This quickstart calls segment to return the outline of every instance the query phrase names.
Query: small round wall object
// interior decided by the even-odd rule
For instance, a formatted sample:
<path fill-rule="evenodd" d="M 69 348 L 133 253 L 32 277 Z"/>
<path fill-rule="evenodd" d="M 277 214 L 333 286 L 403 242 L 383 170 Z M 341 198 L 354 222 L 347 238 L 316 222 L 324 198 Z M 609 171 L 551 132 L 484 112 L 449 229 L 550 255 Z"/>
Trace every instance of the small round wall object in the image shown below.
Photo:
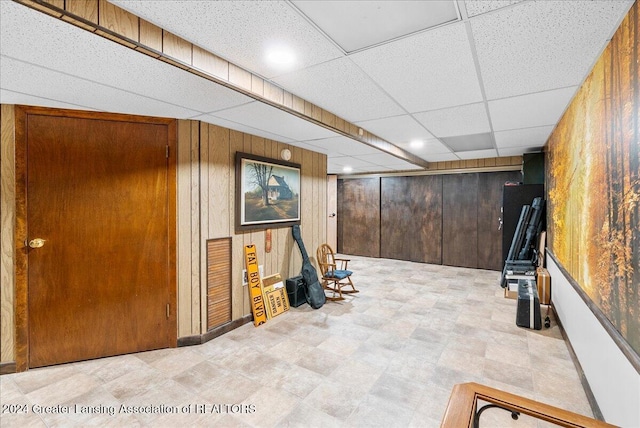
<path fill-rule="evenodd" d="M 280 155 L 283 160 L 288 161 L 290 160 L 292 155 L 290 150 L 286 148 L 281 151 Z"/>

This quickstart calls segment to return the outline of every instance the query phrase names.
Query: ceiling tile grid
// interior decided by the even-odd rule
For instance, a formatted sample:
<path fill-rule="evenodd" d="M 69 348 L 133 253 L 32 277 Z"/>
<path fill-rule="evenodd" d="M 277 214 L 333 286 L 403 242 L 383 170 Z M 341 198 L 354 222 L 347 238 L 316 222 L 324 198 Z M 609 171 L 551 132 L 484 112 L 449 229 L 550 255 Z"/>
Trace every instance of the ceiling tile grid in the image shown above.
<path fill-rule="evenodd" d="M 295 94 L 351 122 L 356 122 L 384 117 L 400 115 L 405 112 L 390 98 L 363 72 L 348 58 L 341 58 L 299 71 L 288 74 L 272 79 L 278 84 Z"/>
<path fill-rule="evenodd" d="M 512 1 L 484 0 L 457 0 L 463 21 L 416 33 L 347 55 L 290 2 L 286 1 L 108 0 L 250 71 L 263 76 L 292 93 L 323 108 L 430 162 L 516 155 L 541 148 L 576 91 L 634 0 Z M 353 159 L 354 173 L 409 169 L 405 162 L 372 147 L 333 132 L 254 99 L 13 2 L 0 0 L 0 101 L 5 102 L 90 109 L 200 120 L 327 154 L 331 172 Z M 264 60 L 266 47 L 279 43 L 298 52 L 293 71 L 278 69 Z M 365 14 L 384 3 L 360 0 L 350 5 Z M 419 149 L 409 143 L 419 139 L 425 142 Z M 399 3 L 383 5 L 403 8 Z M 434 2 L 420 2 L 422 8 Z"/>
<path fill-rule="evenodd" d="M 133 0 L 109 0 L 113 3 L 225 59 L 265 77 L 270 78 L 283 73 L 283 69 L 264 61 L 267 50 L 271 48 L 285 48 L 296 54 L 295 62 L 288 71 L 301 69 L 345 55 L 323 35 L 316 30 L 285 1 L 201 1 L 187 0 L 165 1 Z"/>
<path fill-rule="evenodd" d="M 350 56 L 357 65 L 374 80 L 409 113 L 431 110 L 482 101 L 482 96 L 469 41 L 464 23 L 456 23 L 441 27 L 354 54 Z"/>
<path fill-rule="evenodd" d="M 606 40 L 629 6 L 629 2 L 615 1 L 565 1 L 550 0 L 523 2 L 514 7 L 503 8 L 495 12 L 473 17 L 470 21 L 487 98 L 490 100 L 564 87 L 579 85 L 606 44 Z"/>

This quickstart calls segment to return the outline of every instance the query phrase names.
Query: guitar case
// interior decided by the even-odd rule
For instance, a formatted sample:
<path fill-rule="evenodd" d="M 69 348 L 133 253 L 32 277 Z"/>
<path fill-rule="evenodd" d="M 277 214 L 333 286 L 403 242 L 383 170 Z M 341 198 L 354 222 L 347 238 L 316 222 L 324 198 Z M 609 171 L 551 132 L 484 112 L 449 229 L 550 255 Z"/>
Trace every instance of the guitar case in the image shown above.
<path fill-rule="evenodd" d="M 318 279 L 317 272 L 310 261 L 301 237 L 300 226 L 295 224 L 292 228 L 292 235 L 300 250 L 303 259 L 303 263 L 301 273 L 304 282 L 305 296 L 308 303 L 314 309 L 318 309 L 323 306 L 326 301 L 326 296 L 323 288 Z"/>

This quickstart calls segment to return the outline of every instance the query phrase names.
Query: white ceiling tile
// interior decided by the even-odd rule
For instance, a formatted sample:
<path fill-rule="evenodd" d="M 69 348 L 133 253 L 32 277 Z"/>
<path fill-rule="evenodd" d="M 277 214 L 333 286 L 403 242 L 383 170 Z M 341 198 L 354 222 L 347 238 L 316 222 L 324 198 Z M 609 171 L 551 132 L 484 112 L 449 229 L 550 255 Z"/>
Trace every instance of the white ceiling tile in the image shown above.
<path fill-rule="evenodd" d="M 552 125 L 557 123 L 571 100 L 578 87 L 565 88 L 526 95 L 502 99 L 488 102 L 489 110 L 494 131 L 499 131 L 520 128 L 524 128 L 547 125 Z"/>
<path fill-rule="evenodd" d="M 633 1 L 549 1 L 522 2 L 515 7 L 504 8 L 494 13 L 481 15 L 470 19 L 485 89 L 488 99 L 501 98 L 580 84 L 606 43 L 608 37 Z"/>
<path fill-rule="evenodd" d="M 543 147 L 555 126 L 556 125 L 520 129 L 505 131 L 495 132 L 496 145 L 499 150 L 512 147 L 528 146 Z"/>
<path fill-rule="evenodd" d="M 370 132 L 386 140 L 395 145 L 406 143 L 416 140 L 426 140 L 433 139 L 433 135 L 426 130 L 422 125 L 409 115 L 404 115 L 366 121 L 358 122 L 356 124 Z"/>
<path fill-rule="evenodd" d="M 356 156 L 357 158 L 368 162 L 374 164 L 383 166 L 394 167 L 400 167 L 406 165 L 414 165 L 409 162 L 400 159 L 393 156 L 389 154 L 383 153 L 376 153 L 378 154 L 373 154 Z"/>
<path fill-rule="evenodd" d="M 272 79 L 287 90 L 349 121 L 354 122 L 402 114 L 404 111 L 377 86 L 354 64 L 347 58 L 342 58 Z"/>
<path fill-rule="evenodd" d="M 103 38 L 84 30 L 14 2 L 0 1 L 2 12 L 0 16 L 0 53 L 5 56 L 82 78 L 133 93 L 200 112 L 210 112 L 253 101 L 253 99 L 227 88 Z"/>
<path fill-rule="evenodd" d="M 364 169 L 365 168 L 370 168 L 376 166 L 376 165 L 358 158 L 353 157 L 349 156 L 344 157 L 328 158 L 328 162 L 332 165 L 344 167 L 347 166 L 354 168 Z"/>
<path fill-rule="evenodd" d="M 333 154 L 334 157 L 336 153 L 344 156 L 357 155 L 380 153 L 381 151 L 365 144 L 344 136 L 338 136 L 338 137 L 307 141 L 305 142 L 307 143 L 326 150 L 328 154 Z"/>
<path fill-rule="evenodd" d="M 420 31 L 454 21 L 459 19 L 456 3 L 451 1 L 440 1 L 432 0 L 427 2 L 403 1 L 358 1 L 344 0 L 331 2 L 306 0 L 292 2 L 295 6 L 346 52 L 351 52 L 379 44 Z"/>
<path fill-rule="evenodd" d="M 410 143 L 406 143 L 398 144 L 398 147 L 402 148 L 420 157 L 425 157 L 422 155 L 430 154 L 434 154 L 449 153 L 452 151 L 447 147 L 440 141 L 436 139 L 431 139 L 424 142 L 423 146 L 418 148 L 412 147 Z"/>
<path fill-rule="evenodd" d="M 207 114 L 194 117 L 192 119 L 201 121 L 227 128 L 276 141 L 290 144 L 294 141 L 283 136 L 275 134 L 241 123 L 235 122 Z"/>
<path fill-rule="evenodd" d="M 383 89 L 409 112 L 432 110 L 481 101 L 482 96 L 467 34 L 464 22 L 441 27 L 354 54 L 350 56 L 356 64 L 379 84 Z M 387 114 L 378 117 L 391 116 Z"/>
<path fill-rule="evenodd" d="M 519 2 L 523 0 L 466 0 L 465 4 L 468 16 L 471 17 L 505 7 Z"/>
<path fill-rule="evenodd" d="M 284 70 L 268 63 L 265 59 L 268 49 L 275 46 L 289 49 L 295 56 L 295 62 L 286 72 L 304 68 L 345 55 L 338 48 L 319 32 L 286 1 L 188 1 L 110 0 L 110 1 L 155 24 L 177 35 L 242 67 L 269 78 L 282 74 Z"/>
<path fill-rule="evenodd" d="M 186 118 L 192 116 L 198 112 L 173 105 L 84 79 L 72 76 L 31 64 L 1 56 L 0 67 L 0 88 L 28 96 L 33 96 L 59 102 L 81 108 L 118 113 L 146 115 L 163 117 Z M 18 99 L 14 95 L 14 102 L 24 104 L 29 104 L 29 97 Z"/>
<path fill-rule="evenodd" d="M 323 127 L 312 123 L 277 108 L 261 102 L 256 101 L 251 103 L 213 113 L 210 115 L 238 123 L 240 123 L 294 140 L 300 141 L 332 137 L 338 134 Z"/>
<path fill-rule="evenodd" d="M 495 157 L 497 156 L 497 151 L 494 149 L 489 149 L 485 150 L 470 151 L 460 152 L 456 152 L 460 159 L 477 159 Z"/>
<path fill-rule="evenodd" d="M 484 103 L 478 103 L 444 109 L 412 114 L 420 122 L 434 135 L 438 137 L 444 137 L 475 134 L 491 131 Z"/>
<path fill-rule="evenodd" d="M 55 108 L 91 110 L 96 110 L 89 107 L 76 104 L 71 104 L 38 96 L 31 95 L 12 91 L 3 89 L 0 86 L 0 104 L 19 104 Z"/>

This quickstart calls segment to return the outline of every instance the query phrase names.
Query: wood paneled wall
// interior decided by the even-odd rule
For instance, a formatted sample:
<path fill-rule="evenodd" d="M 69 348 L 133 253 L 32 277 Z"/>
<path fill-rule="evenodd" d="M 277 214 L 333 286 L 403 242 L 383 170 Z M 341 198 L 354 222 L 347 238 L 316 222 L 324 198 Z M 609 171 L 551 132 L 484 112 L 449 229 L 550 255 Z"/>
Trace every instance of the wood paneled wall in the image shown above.
<path fill-rule="evenodd" d="M 338 180 L 338 252 L 349 254 L 373 257 L 380 257 L 380 178 L 365 178 L 361 179 Z"/>
<path fill-rule="evenodd" d="M 15 132 L 14 105 L 0 105 L 0 223 L 1 227 L 0 232 L 0 362 L 14 362 L 15 341 L 14 304 L 14 283 L 15 279 L 14 260 L 15 246 L 14 242 L 15 224 Z"/>
<path fill-rule="evenodd" d="M 379 257 L 447 265 L 500 270 L 502 265 L 501 247 L 502 243 L 501 231 L 497 230 L 502 200 L 502 186 L 507 181 L 517 181 L 520 177 L 520 171 L 388 177 L 366 179 L 362 178 L 339 180 L 338 191 L 339 208 L 338 227 L 339 251 L 346 254 L 378 256 L 369 249 L 377 247 L 372 241 L 378 237 Z M 380 191 L 376 186 L 380 181 Z M 376 222 L 378 214 L 381 221 Z"/>
<path fill-rule="evenodd" d="M 291 235 L 291 228 L 272 229 L 271 251 L 266 253 L 265 230 L 235 232 L 235 152 L 244 152 L 279 160 L 281 149 L 288 148 L 292 153 L 292 162 L 301 164 L 301 227 L 303 240 L 311 258 L 315 263 L 315 249 L 326 240 L 326 156 L 278 142 L 209 124 L 193 121 L 179 121 L 178 155 L 178 192 L 179 244 L 178 263 L 179 315 L 179 337 L 206 333 L 207 308 L 206 303 L 206 240 L 227 237 L 232 237 L 232 284 L 231 289 L 232 321 L 250 314 L 248 290 L 242 283 L 242 271 L 244 267 L 244 245 L 255 244 L 258 251 L 258 263 L 264 266 L 264 275 L 280 273 L 284 279 L 296 275 L 301 271 L 302 259 Z"/>
<path fill-rule="evenodd" d="M 301 164 L 301 220 L 302 236 L 311 258 L 315 263 L 315 249 L 326 240 L 326 156 L 274 141 L 196 121 L 179 120 L 177 128 L 178 135 L 177 154 L 177 263 L 178 337 L 205 334 L 207 325 L 207 305 L 206 244 L 209 239 L 232 237 L 232 321 L 250 314 L 247 288 L 242 286 L 242 271 L 244 267 L 243 246 L 252 243 L 257 244 L 259 264 L 263 265 L 265 275 L 279 273 L 285 278 L 297 275 L 302 267 L 302 259 L 291 235 L 291 228 L 272 229 L 272 250 L 266 254 L 265 231 L 236 232 L 234 227 L 235 181 L 235 152 L 240 151 L 278 159 L 282 149 L 289 148 L 292 153 L 292 161 Z M 0 233 L 1 253 L 0 272 L 2 280 L 0 302 L 1 324 L 1 363 L 9 363 L 15 360 L 14 288 L 15 214 L 14 106 L 2 104 L 0 118 L 2 123 L 0 168 L 1 178 L 0 210 L 2 225 Z"/>

